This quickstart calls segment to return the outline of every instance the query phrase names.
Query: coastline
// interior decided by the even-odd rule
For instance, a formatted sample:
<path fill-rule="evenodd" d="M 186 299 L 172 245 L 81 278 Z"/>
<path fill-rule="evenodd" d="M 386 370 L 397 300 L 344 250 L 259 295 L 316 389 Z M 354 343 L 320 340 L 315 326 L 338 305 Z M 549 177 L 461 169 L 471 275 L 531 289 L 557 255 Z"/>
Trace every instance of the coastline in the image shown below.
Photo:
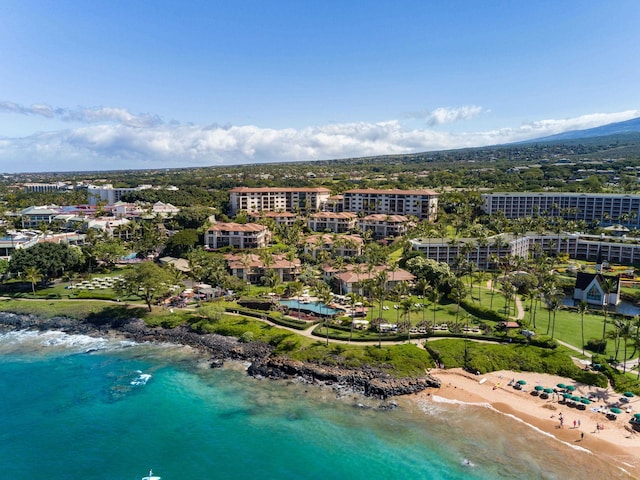
<path fill-rule="evenodd" d="M 493 409 L 500 413 L 514 417 L 514 421 L 521 421 L 571 447 L 583 451 L 587 455 L 592 454 L 623 469 L 633 477 L 638 477 L 636 472 L 640 467 L 640 432 L 631 432 L 625 428 L 632 414 L 640 412 L 640 398 L 634 396 L 627 404 L 632 410 L 628 414 L 625 409 L 616 420 L 608 420 L 604 414 L 595 412 L 590 409 L 617 403 L 621 396 L 610 388 L 604 389 L 577 383 L 570 379 L 552 375 L 528 372 L 497 371 L 477 376 L 457 368 L 448 370 L 439 369 L 429 372 L 441 381 L 441 387 L 416 394 L 412 398 L 420 401 L 474 404 Z M 591 394 L 598 396 L 599 401 L 590 405 L 584 410 L 577 410 L 551 399 L 545 400 L 530 394 L 536 385 L 552 388 L 561 383 L 575 386 L 577 395 L 584 396 Z M 527 381 L 523 390 L 517 390 L 508 385 L 512 379 Z M 560 413 L 563 417 L 563 426 L 560 428 Z M 598 423 L 605 429 L 596 429 Z M 573 421 L 580 423 L 574 427 Z"/>
<path fill-rule="evenodd" d="M 140 342 L 151 341 L 175 343 L 192 347 L 208 355 L 211 367 L 220 367 L 225 360 L 242 360 L 251 362 L 248 372 L 251 376 L 278 379 L 300 378 L 309 383 L 325 384 L 337 390 L 347 388 L 352 392 L 380 398 L 404 396 L 409 400 L 452 403 L 477 404 L 479 408 L 490 408 L 525 424 L 587 455 L 593 454 L 604 461 L 620 468 L 636 479 L 636 472 L 640 467 L 640 432 L 631 433 L 625 428 L 632 414 L 640 412 L 640 398 L 634 397 L 626 404 L 632 408 L 631 413 L 623 412 L 616 421 L 607 420 L 604 414 L 592 412 L 590 408 L 618 402 L 621 396 L 610 390 L 579 384 L 570 379 L 541 373 L 500 371 L 479 375 L 473 375 L 461 369 L 433 369 L 424 378 L 434 379 L 440 382 L 440 388 L 410 379 L 399 382 L 371 370 L 361 371 L 333 368 L 288 361 L 272 356 L 273 350 L 268 346 L 256 342 L 242 343 L 236 339 L 213 334 L 200 334 L 185 327 L 170 329 L 148 327 L 141 319 L 94 324 L 63 318 L 43 319 L 34 316 L 0 312 L 0 324 L 8 330 L 33 329 L 42 330 L 59 330 L 70 333 L 131 339 Z M 603 399 L 582 411 L 560 404 L 555 400 L 545 400 L 529 394 L 535 386 L 554 387 L 559 383 L 576 386 L 576 395 L 584 396 L 594 394 Z M 508 385 L 511 379 L 527 381 L 524 390 L 517 390 Z M 564 415 L 564 428 L 559 428 L 559 413 Z M 573 428 L 573 420 L 580 420 L 580 427 Z M 597 423 L 605 426 L 603 430 L 596 430 Z M 373 392 L 368 386 L 376 386 Z"/>

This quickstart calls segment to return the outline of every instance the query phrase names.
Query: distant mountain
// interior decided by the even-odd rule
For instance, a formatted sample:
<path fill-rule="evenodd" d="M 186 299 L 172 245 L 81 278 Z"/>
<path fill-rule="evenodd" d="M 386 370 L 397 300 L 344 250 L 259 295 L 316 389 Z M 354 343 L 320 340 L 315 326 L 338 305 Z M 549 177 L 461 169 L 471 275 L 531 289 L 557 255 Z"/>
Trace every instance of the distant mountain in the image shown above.
<path fill-rule="evenodd" d="M 640 117 L 625 121 L 613 123 L 589 129 L 570 131 L 545 137 L 518 142 L 520 144 L 524 144 L 544 142 L 550 142 L 574 140 L 620 135 L 635 133 L 640 133 Z"/>

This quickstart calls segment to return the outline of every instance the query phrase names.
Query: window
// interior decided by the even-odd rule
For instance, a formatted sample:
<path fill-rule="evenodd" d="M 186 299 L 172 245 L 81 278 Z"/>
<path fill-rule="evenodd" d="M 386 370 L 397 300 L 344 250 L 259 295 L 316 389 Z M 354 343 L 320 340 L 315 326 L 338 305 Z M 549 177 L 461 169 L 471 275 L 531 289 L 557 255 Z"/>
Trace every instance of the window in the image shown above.
<path fill-rule="evenodd" d="M 587 300 L 593 301 L 595 302 L 602 303 L 602 295 L 596 285 L 593 285 L 589 291 L 587 293 Z"/>

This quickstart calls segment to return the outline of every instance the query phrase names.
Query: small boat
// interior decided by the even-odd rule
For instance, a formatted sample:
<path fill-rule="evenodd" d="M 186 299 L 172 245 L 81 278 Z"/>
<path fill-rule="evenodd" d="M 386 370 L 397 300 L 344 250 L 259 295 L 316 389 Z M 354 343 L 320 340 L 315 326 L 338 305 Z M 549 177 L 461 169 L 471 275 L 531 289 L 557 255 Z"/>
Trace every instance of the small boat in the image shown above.
<path fill-rule="evenodd" d="M 159 476 L 154 476 L 152 470 L 150 470 L 148 476 L 143 477 L 142 480 L 159 480 L 162 478 Z"/>

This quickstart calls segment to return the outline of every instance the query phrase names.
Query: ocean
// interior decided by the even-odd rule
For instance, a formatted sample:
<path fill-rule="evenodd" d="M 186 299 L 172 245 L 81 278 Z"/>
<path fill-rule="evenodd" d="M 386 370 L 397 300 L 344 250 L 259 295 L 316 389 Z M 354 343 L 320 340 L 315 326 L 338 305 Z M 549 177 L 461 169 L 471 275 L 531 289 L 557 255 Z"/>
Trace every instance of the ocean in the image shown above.
<path fill-rule="evenodd" d="M 151 470 L 164 480 L 263 479 L 371 480 L 378 479 L 599 479 L 630 478 L 618 468 L 599 460 L 596 456 L 560 442 L 527 425 L 484 406 L 456 404 L 431 399 L 399 398 L 395 410 L 380 409 L 382 402 L 295 381 L 271 381 L 247 377 L 244 364 L 230 361 L 221 369 L 210 369 L 205 357 L 188 347 L 142 343 L 61 333 L 19 331 L 0 334 L 0 480 L 64 480 L 139 480 Z"/>

